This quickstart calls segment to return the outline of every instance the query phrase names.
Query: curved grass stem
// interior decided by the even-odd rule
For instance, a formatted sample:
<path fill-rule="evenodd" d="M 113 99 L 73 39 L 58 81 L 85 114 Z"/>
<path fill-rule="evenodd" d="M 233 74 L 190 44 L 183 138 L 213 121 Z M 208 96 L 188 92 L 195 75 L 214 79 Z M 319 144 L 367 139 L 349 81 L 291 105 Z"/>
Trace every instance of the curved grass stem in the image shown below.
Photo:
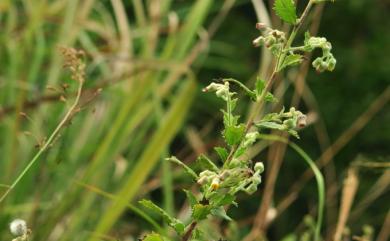
<path fill-rule="evenodd" d="M 37 161 L 41 156 L 50 146 L 56 138 L 61 129 L 64 127 L 68 120 L 70 120 L 72 116 L 76 111 L 76 109 L 79 103 L 82 92 L 83 85 L 84 81 L 78 81 L 79 85 L 78 86 L 77 94 L 73 104 L 71 106 L 63 118 L 52 133 L 48 139 L 45 143 L 36 154 L 29 162 L 28 164 L 22 171 L 14 181 L 0 198 L 0 203 L 4 201 L 4 200 L 8 195 L 16 186 L 27 173 L 31 168 Z"/>

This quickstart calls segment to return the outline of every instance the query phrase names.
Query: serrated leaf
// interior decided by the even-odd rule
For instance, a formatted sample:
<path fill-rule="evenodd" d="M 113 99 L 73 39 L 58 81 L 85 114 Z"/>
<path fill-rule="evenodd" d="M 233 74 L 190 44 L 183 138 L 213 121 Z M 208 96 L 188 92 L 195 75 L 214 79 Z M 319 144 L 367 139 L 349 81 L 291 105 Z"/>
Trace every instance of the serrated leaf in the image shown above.
<path fill-rule="evenodd" d="M 258 78 L 256 82 L 256 88 L 255 93 L 258 95 L 256 96 L 260 96 L 263 91 L 265 87 L 265 81 L 259 78 Z"/>
<path fill-rule="evenodd" d="M 152 202 L 153 201 L 142 199 L 144 200 L 139 201 L 140 204 L 147 208 L 148 208 L 153 211 L 160 215 L 164 220 L 164 221 L 168 223 L 168 225 L 174 229 L 180 235 L 184 233 L 185 225 L 179 220 L 170 216 L 168 213 L 158 206 Z"/>
<path fill-rule="evenodd" d="M 209 201 L 213 204 L 212 205 L 216 207 L 221 206 L 233 204 L 235 199 L 235 196 L 228 193 L 224 193 L 224 194 L 221 193 L 218 195 L 213 196 L 213 199 Z"/>
<path fill-rule="evenodd" d="M 273 9 L 275 10 L 277 16 L 278 16 L 284 21 L 291 24 L 295 24 L 297 20 L 296 9 L 296 8 L 295 4 L 293 0 L 275 0 L 274 7 Z"/>
<path fill-rule="evenodd" d="M 216 172 L 220 171 L 219 170 L 219 169 L 208 157 L 204 155 L 200 155 L 197 159 L 196 161 L 203 170 L 210 170 Z"/>
<path fill-rule="evenodd" d="M 176 164 L 182 167 L 190 176 L 196 180 L 198 179 L 198 175 L 189 167 L 178 159 L 176 157 L 172 156 L 173 157 L 167 158 L 167 159 Z"/>
<path fill-rule="evenodd" d="M 199 221 L 207 218 L 207 217 L 210 213 L 211 209 L 209 205 L 197 204 L 193 206 L 192 211 L 192 216 L 195 220 Z"/>
<path fill-rule="evenodd" d="M 245 130 L 245 126 L 244 125 L 240 125 L 236 126 L 227 126 L 224 132 L 224 136 L 225 140 L 228 145 L 232 146 L 239 143 L 243 137 Z"/>
<path fill-rule="evenodd" d="M 197 199 L 196 198 L 193 193 L 188 190 L 184 189 L 183 190 L 186 194 L 186 195 L 191 207 L 192 207 L 198 203 Z"/>
<path fill-rule="evenodd" d="M 227 160 L 228 154 L 228 150 L 227 152 L 226 148 L 220 147 L 215 147 L 214 149 L 217 153 L 219 157 L 222 161 L 223 162 L 225 162 L 226 158 Z"/>
<path fill-rule="evenodd" d="M 285 68 L 286 67 L 295 65 L 300 64 L 303 60 L 303 56 L 299 54 L 291 54 L 287 56 L 283 62 L 283 63 L 279 69 L 279 71 Z"/>
<path fill-rule="evenodd" d="M 226 210 L 221 206 L 222 207 L 215 208 L 211 210 L 211 214 L 214 216 L 222 218 L 226 220 L 231 221 L 232 219 L 226 214 Z"/>

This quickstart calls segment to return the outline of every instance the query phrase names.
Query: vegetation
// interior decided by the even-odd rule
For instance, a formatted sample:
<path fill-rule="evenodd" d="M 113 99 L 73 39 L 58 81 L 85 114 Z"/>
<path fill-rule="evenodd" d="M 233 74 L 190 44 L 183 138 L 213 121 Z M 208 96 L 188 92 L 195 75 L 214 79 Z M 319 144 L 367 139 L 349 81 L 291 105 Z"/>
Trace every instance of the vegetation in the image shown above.
<path fill-rule="evenodd" d="M 382 84 L 386 75 L 385 60 L 382 56 L 389 34 L 376 22 L 379 15 L 370 11 L 375 7 L 358 1 L 351 6 L 339 2 L 326 10 L 332 15 L 325 15 L 323 32 L 327 39 L 316 37 L 325 1 L 314 0 L 304 1 L 276 0 L 267 5 L 260 1 L 201 1 L 141 0 L 125 1 L 7 0 L 0 3 L 0 131 L 0 218 L 0 240 L 178 240 L 321 240 L 387 240 L 389 234 L 386 229 L 390 220 L 385 198 L 390 183 L 388 165 L 385 159 L 389 134 L 386 121 L 374 116 L 389 117 L 382 109 L 388 104 L 390 93 L 388 86 Z M 360 10 L 367 19 L 357 27 L 369 26 L 376 42 L 364 44 L 354 52 L 347 46 L 362 38 L 338 30 L 338 26 L 354 26 Z M 252 44 L 262 47 L 260 67 L 250 61 L 259 53 L 248 44 L 254 35 L 253 22 L 262 33 Z M 312 75 L 309 69 L 310 64 L 319 72 L 335 70 L 332 74 Z M 203 86 L 206 92 L 215 91 L 218 99 L 199 93 Z M 301 140 L 289 141 L 288 134 L 297 137 L 300 128 Z M 325 169 L 326 194 L 321 173 L 317 167 Z M 358 86 L 350 84 L 349 80 L 362 77 Z M 225 106 L 222 117 L 215 114 L 219 106 Z M 317 157 L 317 166 L 303 150 Z M 314 173 L 317 183 L 308 182 Z M 358 106 L 351 108 L 356 101 L 356 94 L 359 98 Z M 169 227 L 161 225 L 161 219 L 167 221 Z M 251 15 L 254 7 L 258 20 Z M 235 79 L 249 79 L 243 83 Z M 210 79 L 221 77 L 210 84 Z M 12 232 L 6 232 L 8 224 Z"/>

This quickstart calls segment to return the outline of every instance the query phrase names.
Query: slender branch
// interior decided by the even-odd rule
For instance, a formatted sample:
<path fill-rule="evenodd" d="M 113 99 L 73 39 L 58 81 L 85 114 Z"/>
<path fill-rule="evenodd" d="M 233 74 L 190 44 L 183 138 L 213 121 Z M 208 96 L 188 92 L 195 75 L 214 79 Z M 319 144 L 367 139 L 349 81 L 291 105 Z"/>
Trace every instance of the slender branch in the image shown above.
<path fill-rule="evenodd" d="M 79 103 L 82 92 L 83 85 L 84 81 L 81 76 L 82 76 L 82 74 L 78 76 L 77 75 L 76 81 L 77 79 L 79 84 L 78 87 L 77 94 L 74 102 L 67 112 L 64 117 L 61 121 L 57 126 L 48 139 L 42 147 L 36 154 L 28 164 L 14 181 L 0 198 L 0 203 L 2 202 L 15 187 L 31 168 L 37 161 L 42 154 L 49 148 L 52 143 L 56 138 L 61 129 L 64 127 L 68 120 L 72 118 L 73 114 L 77 111 L 77 107 Z"/>

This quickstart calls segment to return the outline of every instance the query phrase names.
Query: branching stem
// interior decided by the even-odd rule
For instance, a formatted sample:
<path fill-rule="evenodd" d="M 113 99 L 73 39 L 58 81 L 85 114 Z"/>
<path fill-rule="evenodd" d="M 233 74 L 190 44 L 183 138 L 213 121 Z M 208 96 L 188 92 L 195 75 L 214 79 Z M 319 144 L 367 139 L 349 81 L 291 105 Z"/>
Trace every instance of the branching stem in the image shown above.
<path fill-rule="evenodd" d="M 43 153 L 47 150 L 50 145 L 55 139 L 60 131 L 65 125 L 66 123 L 72 116 L 74 114 L 79 103 L 80 98 L 82 93 L 83 83 L 85 81 L 79 81 L 79 84 L 76 97 L 74 102 L 67 112 L 64 117 L 61 121 L 57 126 L 48 139 L 45 143 L 27 165 L 15 180 L 8 188 L 5 192 L 1 197 L 0 199 L 0 203 L 2 202 L 15 187 L 31 168 L 37 161 Z"/>

